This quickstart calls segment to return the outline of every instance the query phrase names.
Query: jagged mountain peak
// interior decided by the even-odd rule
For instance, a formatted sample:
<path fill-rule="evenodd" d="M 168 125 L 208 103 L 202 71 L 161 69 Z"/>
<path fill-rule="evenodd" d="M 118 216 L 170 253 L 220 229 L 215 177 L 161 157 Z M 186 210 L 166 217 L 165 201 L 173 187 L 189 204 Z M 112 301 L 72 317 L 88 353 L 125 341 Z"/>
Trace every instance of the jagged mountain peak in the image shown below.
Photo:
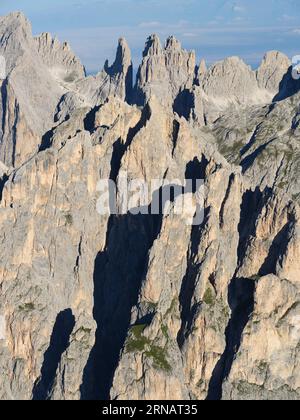
<path fill-rule="evenodd" d="M 168 50 L 179 50 L 181 49 L 181 45 L 180 41 L 175 38 L 176 37 L 172 35 L 167 38 L 166 43 L 165 49 Z"/>
<path fill-rule="evenodd" d="M 262 63 L 274 63 L 274 61 L 282 62 L 286 62 L 290 63 L 290 61 L 286 54 L 283 53 L 277 50 L 271 50 L 267 52 L 266 52 L 263 58 Z"/>
<path fill-rule="evenodd" d="M 105 66 L 106 71 L 110 73 L 120 73 L 127 70 L 131 65 L 132 67 L 131 51 L 125 38 L 121 37 L 118 41 L 118 43 L 116 55 L 114 63 L 109 68 L 109 64 L 107 59 Z"/>
<path fill-rule="evenodd" d="M 160 55 L 162 52 L 162 47 L 160 39 L 158 35 L 154 34 L 153 34 L 149 36 L 146 42 L 144 51 L 143 52 L 143 57 L 145 57 L 155 55 Z"/>
<path fill-rule="evenodd" d="M 82 78 L 85 77 L 85 70 L 80 60 L 71 49 L 70 45 L 66 42 L 61 43 L 57 37 L 53 37 L 50 33 L 42 33 L 34 39 L 37 50 L 44 63 L 52 74 L 54 78 L 63 83 L 70 83 Z"/>
<path fill-rule="evenodd" d="M 0 18 L 3 24 L 9 25 L 10 24 L 14 24 L 18 26 L 28 27 L 31 28 L 31 24 L 29 20 L 25 15 L 23 12 L 19 11 L 14 11 L 16 12 L 12 12 L 5 16 Z"/>
<path fill-rule="evenodd" d="M 288 72 L 291 65 L 291 62 L 288 57 L 284 54 L 278 51 L 268 51 L 265 55 L 259 68 L 257 71 L 257 78 L 259 86 L 266 89 L 270 91 L 275 95 L 279 93 L 279 86 L 282 81 L 284 77 Z"/>
<path fill-rule="evenodd" d="M 175 51 L 179 52 L 182 50 L 182 46 L 180 41 L 174 36 L 172 35 L 167 38 L 163 49 L 161 41 L 157 34 L 153 34 L 148 37 L 148 38 L 146 42 L 145 47 L 143 54 L 143 57 L 149 56 L 153 56 L 163 54 L 165 51 L 169 53 L 175 52 Z"/>
<path fill-rule="evenodd" d="M 215 98 L 215 104 L 222 108 L 236 104 L 251 105 L 260 104 L 268 104 L 272 103 L 274 99 L 283 89 L 283 84 L 284 78 L 289 74 L 290 63 L 287 57 L 281 53 L 273 51 L 266 54 L 258 70 L 256 72 L 240 58 L 235 56 L 227 58 L 212 65 L 204 75 L 201 82 L 201 86 L 205 94 L 211 98 Z M 291 85 L 295 84 L 291 81 Z"/>
<path fill-rule="evenodd" d="M 213 66 L 216 66 L 223 67 L 226 72 L 226 69 L 230 70 L 234 73 L 235 67 L 236 66 L 251 69 L 251 67 L 247 64 L 245 62 L 241 57 L 237 56 L 230 56 L 232 57 L 227 57 L 223 60 L 218 62 Z"/>
<path fill-rule="evenodd" d="M 136 87 L 136 101 L 140 104 L 145 104 L 151 95 L 155 95 L 162 103 L 171 105 L 181 90 L 191 88 L 195 78 L 196 60 L 195 53 L 184 50 L 174 36 L 168 38 L 163 49 L 159 37 L 154 34 L 147 39 L 146 46 L 143 55 L 143 59 L 138 71 Z"/>
<path fill-rule="evenodd" d="M 45 44 L 43 45 L 50 49 L 54 49 L 61 48 L 66 51 L 71 51 L 71 47 L 69 43 L 65 40 L 62 44 L 57 37 L 48 32 L 44 32 L 34 38 L 38 43 Z"/>
<path fill-rule="evenodd" d="M 5 57 L 6 61 L 6 69 L 8 73 L 13 69 L 16 63 L 17 59 L 23 55 L 24 53 L 32 48 L 32 32 L 31 25 L 28 19 L 20 12 L 15 12 L 0 18 L 0 50 Z"/>
<path fill-rule="evenodd" d="M 19 44 L 19 47 L 25 47 L 26 43 L 30 40 L 32 32 L 32 28 L 30 22 L 22 12 L 14 12 L 10 14 L 0 18 L 0 24 L 1 44 L 8 42 Z"/>
<path fill-rule="evenodd" d="M 206 61 L 205 59 L 201 59 L 199 66 L 199 74 L 204 75 L 207 71 L 207 66 Z"/>

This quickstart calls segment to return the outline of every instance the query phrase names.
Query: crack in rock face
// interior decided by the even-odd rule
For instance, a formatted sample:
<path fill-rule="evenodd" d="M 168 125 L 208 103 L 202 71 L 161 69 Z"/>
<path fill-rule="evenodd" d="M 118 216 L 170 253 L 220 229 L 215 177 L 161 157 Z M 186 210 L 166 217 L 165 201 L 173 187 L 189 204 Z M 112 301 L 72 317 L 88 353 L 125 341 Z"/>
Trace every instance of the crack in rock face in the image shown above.
<path fill-rule="evenodd" d="M 5 317 L 1 315 L 0 318 L 0 340 L 5 340 L 6 338 L 6 326 Z"/>
<path fill-rule="evenodd" d="M 300 187 L 299 176 L 300 138 L 299 119 L 300 81 L 293 78 L 291 61 L 280 52 L 268 52 L 255 72 L 238 57 L 230 57 L 209 67 L 192 52 L 186 51 L 174 37 L 169 37 L 164 45 L 155 34 L 147 39 L 135 83 L 130 49 L 125 39 L 119 39 L 115 61 L 93 76 L 87 76 L 84 67 L 68 45 L 46 33 L 33 37 L 30 23 L 21 12 L 0 18 L 0 56 L 5 57 L 6 72 L 0 86 L 0 399 L 45 400 L 300 400 L 299 314 L 300 306 Z M 114 196 L 107 194 L 108 212 L 99 213 L 100 180 L 112 185 Z M 199 209 L 198 181 L 201 181 L 201 223 L 194 223 Z M 177 210 L 186 197 L 191 204 L 187 212 Z"/>

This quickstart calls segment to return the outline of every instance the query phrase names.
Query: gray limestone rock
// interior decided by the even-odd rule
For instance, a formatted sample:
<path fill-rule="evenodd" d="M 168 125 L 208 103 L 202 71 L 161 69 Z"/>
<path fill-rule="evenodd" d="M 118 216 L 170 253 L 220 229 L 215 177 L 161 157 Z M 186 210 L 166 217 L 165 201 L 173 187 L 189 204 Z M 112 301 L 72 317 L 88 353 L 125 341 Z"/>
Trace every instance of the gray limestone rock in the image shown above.
<path fill-rule="evenodd" d="M 35 38 L 37 49 L 44 62 L 48 67 L 53 76 L 63 83 L 73 83 L 76 81 L 85 77 L 85 71 L 83 66 L 71 50 L 69 45 L 66 41 L 61 45 L 57 38 L 52 38 L 51 34 L 47 33 L 42 33 L 41 35 Z"/>
<path fill-rule="evenodd" d="M 165 47 L 163 48 L 157 35 L 153 35 L 148 38 L 143 55 L 143 60 L 138 71 L 136 87 L 136 101 L 140 104 L 145 104 L 151 96 L 155 95 L 159 99 L 161 103 L 170 108 L 177 96 L 184 90 L 192 87 L 195 77 L 195 72 L 196 62 L 195 53 L 183 50 L 180 43 L 173 36 L 167 39 Z"/>

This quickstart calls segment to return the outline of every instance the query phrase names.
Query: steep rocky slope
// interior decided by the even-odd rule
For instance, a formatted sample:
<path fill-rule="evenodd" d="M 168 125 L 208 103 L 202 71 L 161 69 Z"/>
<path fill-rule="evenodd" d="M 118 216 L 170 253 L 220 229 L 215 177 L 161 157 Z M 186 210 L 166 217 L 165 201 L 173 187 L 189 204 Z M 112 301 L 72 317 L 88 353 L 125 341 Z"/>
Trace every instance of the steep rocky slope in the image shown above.
<path fill-rule="evenodd" d="M 180 43 L 171 36 L 163 47 L 155 34 L 148 39 L 134 87 L 130 49 L 124 40 L 120 38 L 115 61 L 110 67 L 107 62 L 99 75 L 86 77 L 84 69 L 67 44 L 61 44 L 47 33 L 33 39 L 29 23 L 23 15 L 16 13 L 0 19 L 0 53 L 7 59 L 7 78 L 1 82 L 0 183 L 0 313 L 6 329 L 0 333 L 0 399 L 201 399 L 300 399 L 299 355 L 300 325 L 300 223 L 298 167 L 299 157 L 299 82 L 292 80 L 289 59 L 277 51 L 268 53 L 257 71 L 252 70 L 238 58 L 230 58 L 207 69 L 203 59 L 197 67 L 195 55 L 182 49 Z M 193 204 L 192 214 L 178 213 L 176 207 L 182 191 L 171 199 L 169 214 L 146 215 L 138 212 L 99 215 L 99 180 L 109 179 L 117 183 L 117 208 L 123 206 L 122 182 L 125 173 L 129 180 L 163 180 L 154 192 L 133 207 L 147 208 L 168 181 L 182 186 L 187 179 L 204 181 L 203 220 L 201 224 L 186 223 L 195 214 L 198 197 L 194 189 L 188 192 Z"/>

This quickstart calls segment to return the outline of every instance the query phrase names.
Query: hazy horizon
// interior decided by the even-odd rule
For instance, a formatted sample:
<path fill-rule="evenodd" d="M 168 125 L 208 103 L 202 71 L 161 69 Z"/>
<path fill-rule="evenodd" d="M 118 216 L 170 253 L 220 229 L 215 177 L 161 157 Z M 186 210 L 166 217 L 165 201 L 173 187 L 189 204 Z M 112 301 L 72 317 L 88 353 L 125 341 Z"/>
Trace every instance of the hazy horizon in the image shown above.
<path fill-rule="evenodd" d="M 279 50 L 291 57 L 300 53 L 300 8 L 296 0 L 266 0 L 262 3 L 257 0 L 226 1 L 222 0 L 212 0 L 208 3 L 201 0 L 107 0 L 66 0 L 62 3 L 57 0 L 47 0 L 37 3 L 32 0 L 4 0 L 0 6 L 1 16 L 16 10 L 23 11 L 32 23 L 33 33 L 50 32 L 62 41 L 68 41 L 74 51 L 81 59 L 88 73 L 94 73 L 102 69 L 106 59 L 113 61 L 119 36 L 125 37 L 131 49 L 135 68 L 140 63 L 146 38 L 153 33 L 157 33 L 163 42 L 170 35 L 177 36 L 185 49 L 195 50 L 198 62 L 203 58 L 210 64 L 229 56 L 238 55 L 254 68 L 258 66 L 264 54 L 270 50 Z"/>

